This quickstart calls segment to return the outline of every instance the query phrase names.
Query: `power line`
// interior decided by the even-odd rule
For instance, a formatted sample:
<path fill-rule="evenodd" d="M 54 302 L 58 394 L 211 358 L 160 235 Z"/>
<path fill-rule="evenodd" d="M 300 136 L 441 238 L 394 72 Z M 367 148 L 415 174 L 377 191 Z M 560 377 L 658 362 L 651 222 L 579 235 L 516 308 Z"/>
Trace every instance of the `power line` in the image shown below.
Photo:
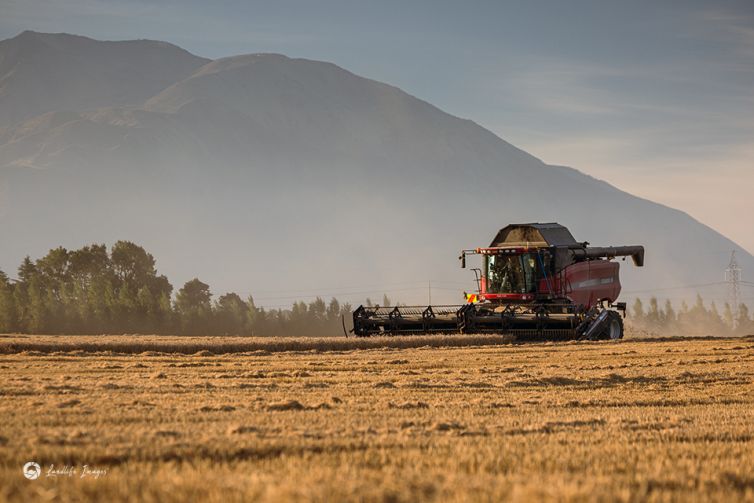
<path fill-rule="evenodd" d="M 420 281 L 404 282 L 399 283 L 340 286 L 317 287 L 306 289 L 264 290 L 234 290 L 235 293 L 242 294 L 259 294 L 263 295 L 270 294 L 294 294 L 291 296 L 304 295 L 310 293 L 321 294 L 321 292 L 342 293 L 347 294 L 346 290 L 374 288 L 366 293 L 377 292 L 396 291 L 396 287 L 403 287 L 409 285 L 414 285 L 418 288 L 426 288 L 427 280 Z M 443 281 L 431 280 L 433 284 L 458 285 L 460 290 L 464 287 L 468 288 L 475 282 L 472 280 L 466 282 L 450 281 Z M 435 289 L 443 289 L 435 286 Z"/>
<path fill-rule="evenodd" d="M 367 290 L 347 291 L 336 292 L 319 290 L 312 294 L 299 294 L 280 296 L 253 296 L 255 301 L 276 300 L 284 300 L 291 299 L 296 300 L 321 297 L 333 297 L 351 295 L 362 295 L 411 291 L 426 291 L 428 285 L 405 288 L 396 288 Z M 460 292 L 464 289 L 461 288 L 452 288 L 432 286 L 433 290 Z"/>
<path fill-rule="evenodd" d="M 374 288 L 377 290 L 387 290 L 392 289 L 397 286 L 416 285 L 421 285 L 426 284 L 425 281 L 415 281 L 413 282 L 408 282 L 385 284 L 368 284 L 342 286 L 327 286 L 304 289 L 292 289 L 270 290 L 235 290 L 236 293 L 279 294 L 291 293 L 294 294 L 304 294 L 314 292 L 324 292 L 322 291 L 334 292 L 344 290 Z"/>
<path fill-rule="evenodd" d="M 388 293 L 404 291 L 413 291 L 426 290 L 426 285 L 421 287 L 417 287 L 393 289 L 362 290 L 358 291 L 336 292 L 330 292 L 326 293 L 321 291 L 315 294 L 299 295 L 273 296 L 269 297 L 261 296 L 253 298 L 256 300 L 276 300 L 299 299 L 323 297 L 329 297 L 339 295 L 343 296 L 348 295 L 364 295 L 371 294 Z"/>

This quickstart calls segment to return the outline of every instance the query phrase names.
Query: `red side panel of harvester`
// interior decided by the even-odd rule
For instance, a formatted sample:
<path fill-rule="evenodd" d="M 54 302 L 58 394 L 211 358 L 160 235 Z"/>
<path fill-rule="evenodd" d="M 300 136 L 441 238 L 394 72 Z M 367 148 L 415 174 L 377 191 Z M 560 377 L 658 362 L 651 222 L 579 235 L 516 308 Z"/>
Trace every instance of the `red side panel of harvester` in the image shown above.
<path fill-rule="evenodd" d="M 621 290 L 621 286 L 619 278 L 619 263 L 605 260 L 591 260 L 574 264 L 567 267 L 558 275 L 554 279 L 554 289 L 558 292 L 562 292 L 563 296 L 576 305 L 586 307 L 592 306 L 602 301 L 612 303 L 617 300 Z M 546 291 L 548 285 L 540 285 Z"/>

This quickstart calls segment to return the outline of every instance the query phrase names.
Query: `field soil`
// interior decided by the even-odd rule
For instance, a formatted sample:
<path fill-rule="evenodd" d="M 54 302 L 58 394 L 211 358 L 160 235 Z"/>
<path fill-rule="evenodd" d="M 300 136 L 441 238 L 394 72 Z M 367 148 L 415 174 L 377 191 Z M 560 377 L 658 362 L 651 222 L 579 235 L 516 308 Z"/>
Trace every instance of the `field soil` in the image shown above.
<path fill-rule="evenodd" d="M 0 501 L 260 501 L 467 502 L 520 501 L 754 501 L 754 341 L 750 339 L 628 339 L 623 341 L 513 344 L 482 337 L 371 339 L 371 343 L 297 339 L 268 341 L 221 338 L 62 337 L 0 336 Z M 22 467 L 30 461 L 40 464 L 39 478 L 26 479 Z"/>

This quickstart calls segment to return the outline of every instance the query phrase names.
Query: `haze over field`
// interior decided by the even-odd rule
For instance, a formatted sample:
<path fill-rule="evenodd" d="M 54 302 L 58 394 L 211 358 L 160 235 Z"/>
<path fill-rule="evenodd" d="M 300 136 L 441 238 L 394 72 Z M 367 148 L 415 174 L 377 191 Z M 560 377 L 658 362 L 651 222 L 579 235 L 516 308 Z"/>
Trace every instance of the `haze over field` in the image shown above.
<path fill-rule="evenodd" d="M 500 137 L 550 163 L 573 166 L 633 194 L 680 209 L 726 235 L 751 252 L 754 248 L 754 222 L 740 221 L 734 216 L 752 212 L 750 187 L 754 185 L 754 104 L 752 92 L 754 85 L 754 6 L 750 0 L 659 2 L 647 0 L 620 3 L 591 0 L 523 2 L 481 0 L 472 5 L 428 0 L 364 2 L 282 0 L 274 2 L 240 0 L 161 2 L 150 0 L 74 0 L 53 3 L 46 0 L 8 0 L 0 3 L 0 39 L 10 38 L 25 30 L 75 33 L 106 40 L 151 39 L 171 41 L 198 55 L 213 58 L 264 51 L 333 62 L 357 74 L 395 85 L 457 116 L 473 119 Z"/>
<path fill-rule="evenodd" d="M 547 165 L 469 120 L 459 119 L 390 85 L 360 77 L 333 64 L 272 54 L 251 54 L 211 60 L 196 57 L 171 44 L 156 41 L 102 42 L 72 35 L 25 32 L 0 44 L 0 219 L 5 239 L 0 254 L 0 269 L 13 272 L 24 255 L 41 256 L 50 247 L 130 239 L 143 245 L 158 258 L 158 269 L 178 285 L 197 274 L 217 292 L 255 293 L 264 305 L 285 304 L 313 293 L 360 299 L 386 291 L 406 302 L 426 301 L 425 280 L 434 280 L 433 301 L 459 302 L 458 291 L 474 289 L 471 272 L 458 270 L 457 251 L 462 248 L 487 245 L 496 231 L 510 221 L 557 221 L 569 227 L 577 239 L 600 245 L 644 244 L 648 249 L 645 269 L 624 266 L 626 290 L 720 282 L 726 251 L 740 246 L 681 212 L 634 196 L 571 168 Z M 754 270 L 754 257 L 741 251 L 738 258 L 745 270 Z"/>

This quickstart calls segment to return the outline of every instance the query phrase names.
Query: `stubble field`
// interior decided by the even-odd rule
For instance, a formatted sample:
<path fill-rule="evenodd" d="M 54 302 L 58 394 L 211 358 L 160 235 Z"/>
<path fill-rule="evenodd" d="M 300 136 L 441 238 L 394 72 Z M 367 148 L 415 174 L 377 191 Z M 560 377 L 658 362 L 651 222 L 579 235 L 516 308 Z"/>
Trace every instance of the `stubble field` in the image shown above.
<path fill-rule="evenodd" d="M 480 337 L 452 341 L 447 338 L 401 338 L 388 342 L 396 347 L 374 348 L 382 342 L 344 342 L 188 338 L 11 336 L 0 338 L 0 500 L 23 501 L 283 501 L 356 501 L 403 502 L 434 501 L 754 501 L 754 339 L 625 340 L 620 342 L 499 344 L 499 339 Z M 26 480 L 21 467 L 30 460 L 42 465 L 38 480 Z"/>

